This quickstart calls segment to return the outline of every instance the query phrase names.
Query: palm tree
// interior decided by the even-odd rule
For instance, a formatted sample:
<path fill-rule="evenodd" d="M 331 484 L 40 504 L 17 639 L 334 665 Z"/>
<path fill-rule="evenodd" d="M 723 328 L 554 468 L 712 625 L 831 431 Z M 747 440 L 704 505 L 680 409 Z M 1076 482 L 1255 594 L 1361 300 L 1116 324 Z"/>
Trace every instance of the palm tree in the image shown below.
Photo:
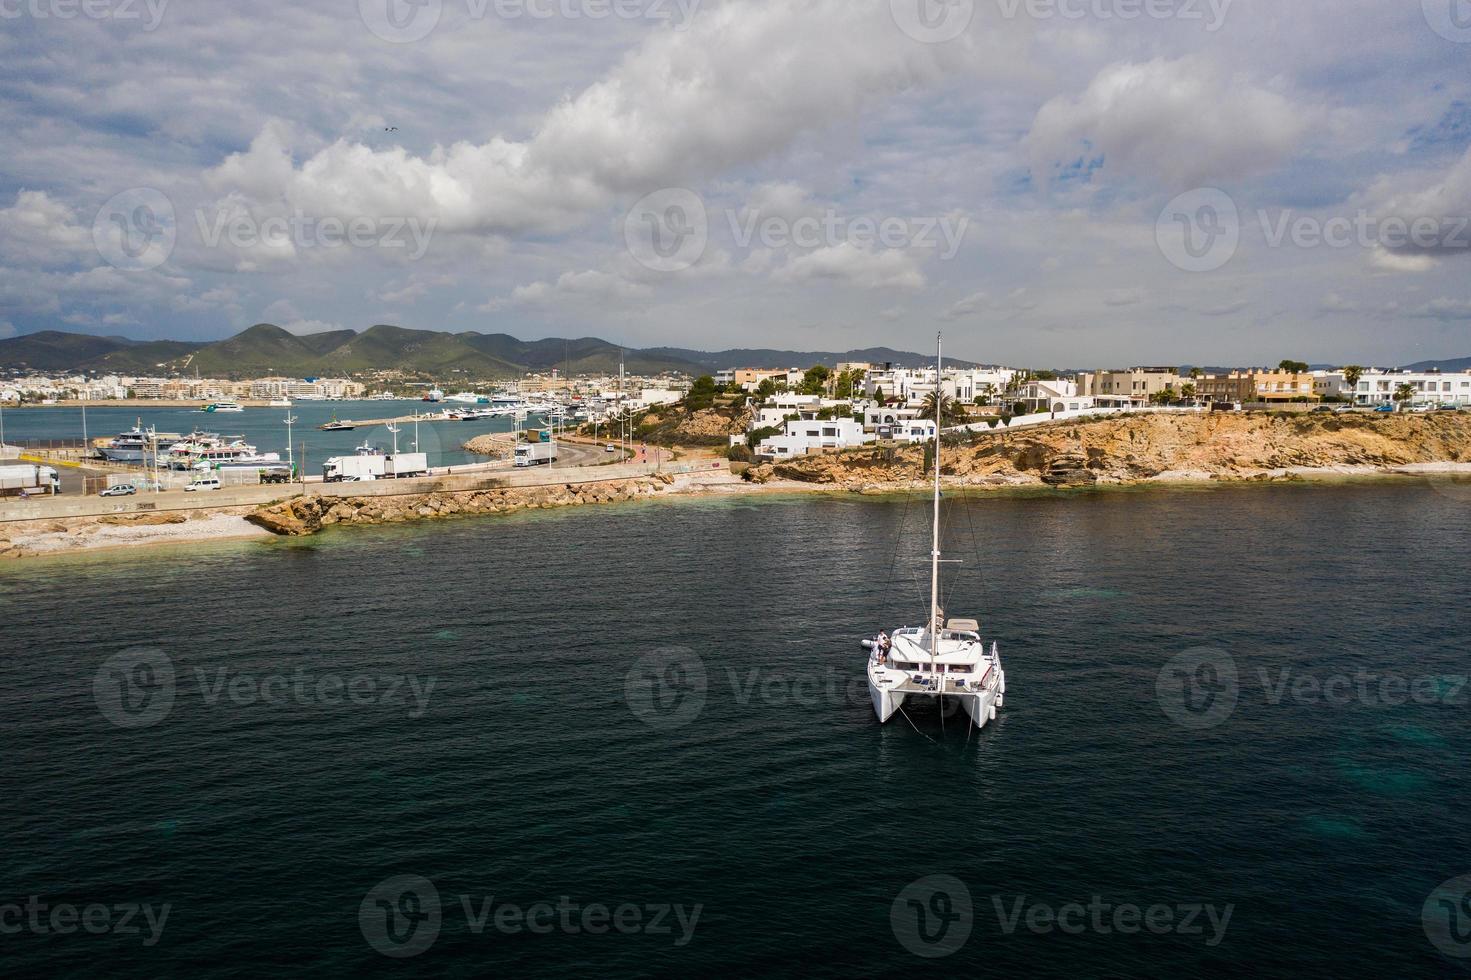
<path fill-rule="evenodd" d="M 955 424 L 964 421 L 964 415 L 953 398 L 937 392 L 932 392 L 926 396 L 921 409 L 921 413 L 923 417 L 932 419 L 936 417 L 936 399 L 939 398 L 939 412 L 942 425 Z"/>
<path fill-rule="evenodd" d="M 1343 366 L 1342 373 L 1346 384 L 1350 390 L 1350 401 L 1356 401 L 1357 386 L 1365 370 L 1362 366 L 1356 365 Z"/>
<path fill-rule="evenodd" d="M 1402 411 L 1404 407 L 1404 403 L 1411 401 L 1414 397 L 1416 390 L 1413 384 L 1407 382 L 1399 384 L 1394 395 L 1394 401 L 1400 405 Z"/>

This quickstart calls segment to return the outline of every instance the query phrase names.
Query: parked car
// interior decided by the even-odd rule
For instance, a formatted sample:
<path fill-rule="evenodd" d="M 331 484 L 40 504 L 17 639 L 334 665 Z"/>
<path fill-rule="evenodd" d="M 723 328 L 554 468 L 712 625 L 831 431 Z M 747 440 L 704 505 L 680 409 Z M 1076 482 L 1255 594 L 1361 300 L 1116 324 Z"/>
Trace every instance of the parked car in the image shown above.
<path fill-rule="evenodd" d="M 1383 404 L 1378 406 L 1374 409 L 1376 412 L 1387 413 L 1392 413 L 1396 411 L 1395 406 L 1390 404 Z"/>
<path fill-rule="evenodd" d="M 221 484 L 218 477 L 207 477 L 190 483 L 184 487 L 185 492 L 212 490 L 221 490 Z"/>
<path fill-rule="evenodd" d="M 135 486 L 131 484 L 117 484 L 100 491 L 99 496 L 108 497 L 134 495 L 137 491 Z"/>

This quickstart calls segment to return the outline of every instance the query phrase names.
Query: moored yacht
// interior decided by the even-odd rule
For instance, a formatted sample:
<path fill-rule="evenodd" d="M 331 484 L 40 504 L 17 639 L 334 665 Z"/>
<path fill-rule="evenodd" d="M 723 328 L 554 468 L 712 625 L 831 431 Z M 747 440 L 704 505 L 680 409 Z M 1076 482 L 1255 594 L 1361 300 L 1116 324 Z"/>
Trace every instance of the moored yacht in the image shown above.
<path fill-rule="evenodd" d="M 941 475 L 942 399 L 937 396 L 934 471 L 930 609 L 926 626 L 895 629 L 887 649 L 879 637 L 863 641 L 869 652 L 867 675 L 873 709 L 880 723 L 887 723 L 909 698 L 936 698 L 943 708 L 945 698 L 958 699 L 973 723 L 981 728 L 994 719 L 1004 700 L 1005 676 L 994 640 L 988 649 L 981 636 L 979 623 L 973 619 L 946 619 L 939 600 Z M 942 354 L 937 341 L 937 360 L 943 368 Z"/>

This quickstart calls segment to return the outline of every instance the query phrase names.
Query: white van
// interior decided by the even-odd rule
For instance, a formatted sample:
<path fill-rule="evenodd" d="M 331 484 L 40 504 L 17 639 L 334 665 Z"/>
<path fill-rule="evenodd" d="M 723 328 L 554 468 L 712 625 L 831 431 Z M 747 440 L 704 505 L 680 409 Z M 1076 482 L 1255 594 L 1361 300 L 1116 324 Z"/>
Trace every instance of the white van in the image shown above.
<path fill-rule="evenodd" d="M 217 476 L 210 476 L 194 480 L 184 487 L 185 492 L 211 490 L 221 490 L 221 482 Z"/>

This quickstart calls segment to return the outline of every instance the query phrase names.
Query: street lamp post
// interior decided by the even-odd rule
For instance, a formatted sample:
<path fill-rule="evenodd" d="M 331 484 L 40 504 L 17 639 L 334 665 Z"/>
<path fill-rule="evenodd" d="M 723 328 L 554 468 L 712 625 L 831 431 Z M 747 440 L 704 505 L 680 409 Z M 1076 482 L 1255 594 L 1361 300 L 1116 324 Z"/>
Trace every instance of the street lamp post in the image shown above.
<path fill-rule="evenodd" d="M 298 418 L 289 412 L 284 421 L 288 430 L 288 465 L 293 476 L 295 475 L 294 456 L 292 442 L 292 427 Z"/>

